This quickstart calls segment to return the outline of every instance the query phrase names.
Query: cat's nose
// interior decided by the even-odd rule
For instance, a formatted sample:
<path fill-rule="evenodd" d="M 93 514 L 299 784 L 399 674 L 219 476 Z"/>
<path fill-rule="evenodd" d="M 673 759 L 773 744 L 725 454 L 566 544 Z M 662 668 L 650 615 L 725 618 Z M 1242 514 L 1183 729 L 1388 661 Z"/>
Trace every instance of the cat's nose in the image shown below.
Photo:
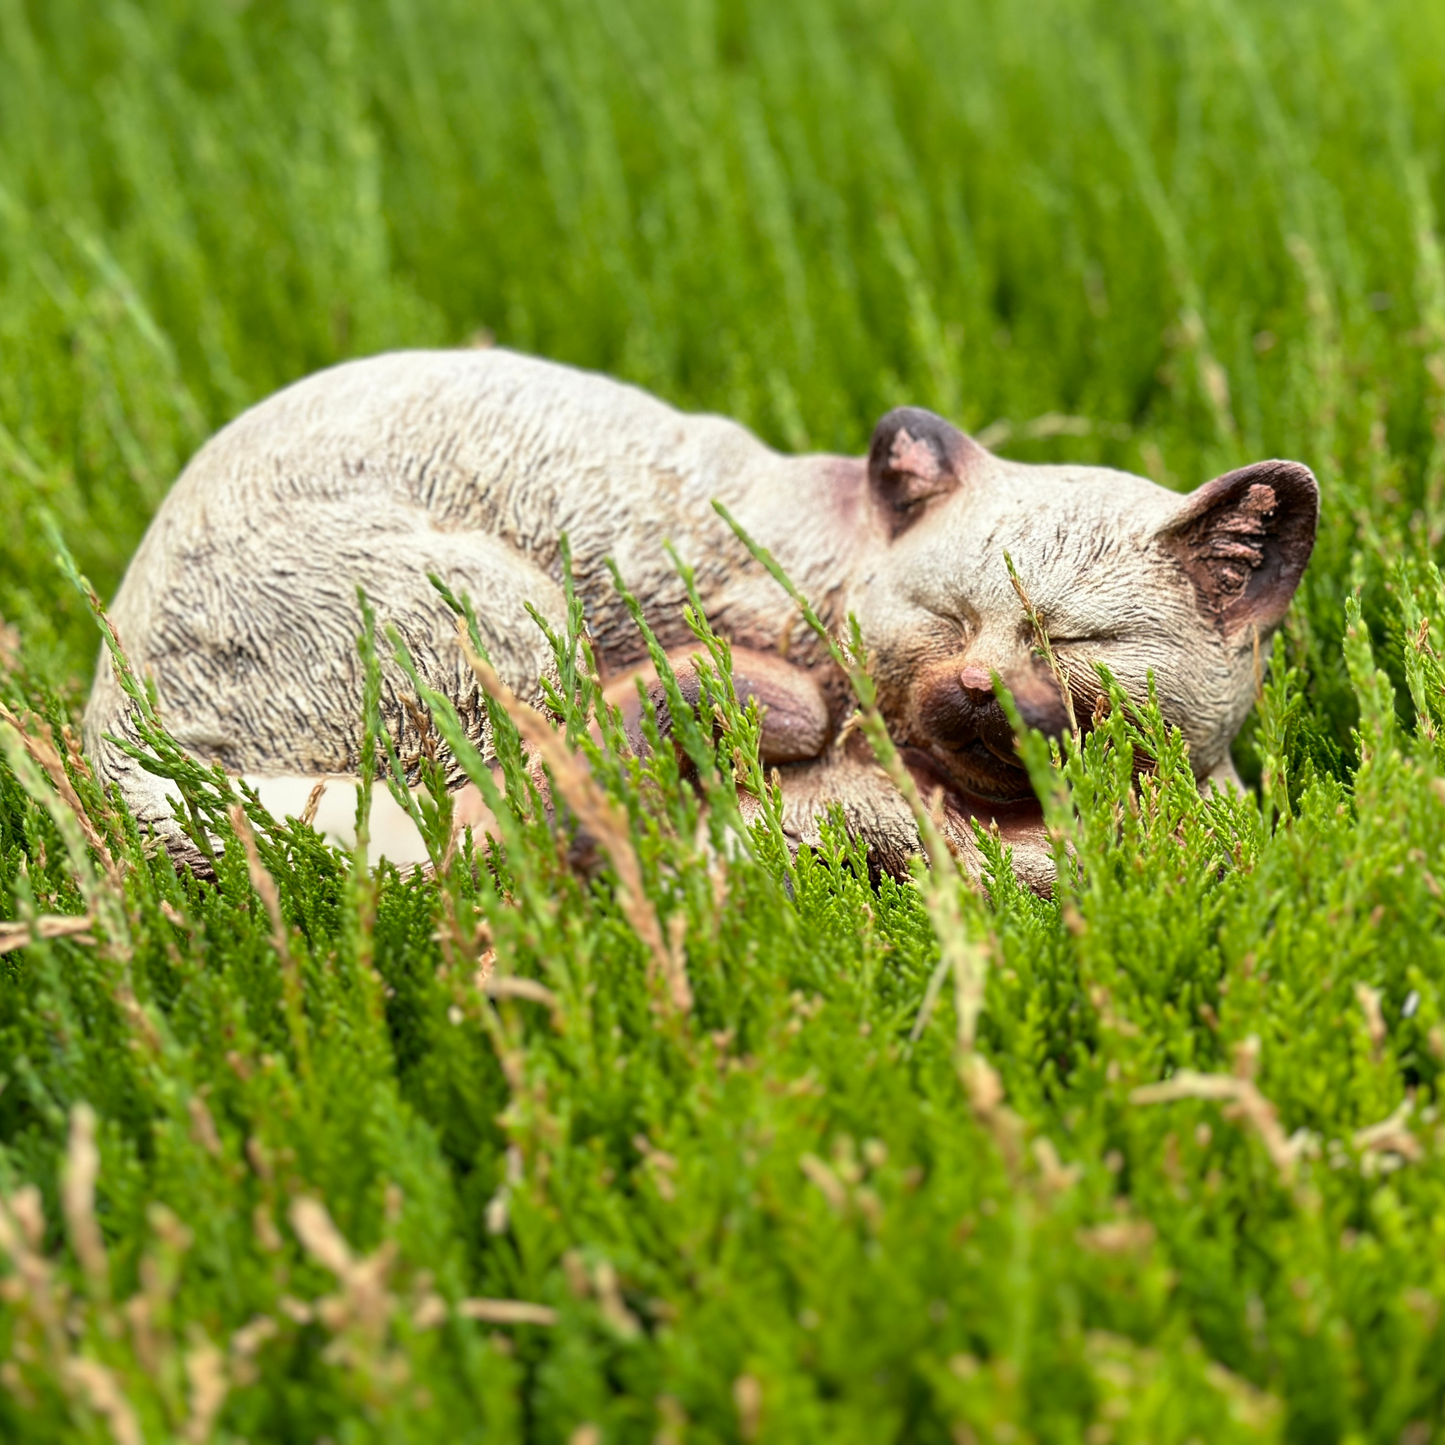
<path fill-rule="evenodd" d="M 972 694 L 986 694 L 989 698 L 993 698 L 993 678 L 990 670 L 976 666 L 966 666 L 959 674 L 959 682 L 965 691 Z"/>

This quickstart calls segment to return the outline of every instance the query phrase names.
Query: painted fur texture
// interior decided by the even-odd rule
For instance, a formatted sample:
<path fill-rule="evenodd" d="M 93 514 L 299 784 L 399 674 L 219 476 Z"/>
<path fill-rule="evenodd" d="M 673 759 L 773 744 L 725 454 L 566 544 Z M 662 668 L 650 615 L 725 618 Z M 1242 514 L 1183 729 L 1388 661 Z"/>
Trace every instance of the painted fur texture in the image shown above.
<path fill-rule="evenodd" d="M 926 792 L 942 786 L 951 834 L 969 850 L 971 817 L 1000 823 L 1026 880 L 1045 887 L 1050 876 L 1035 804 L 990 680 L 1000 673 L 1031 723 L 1055 731 L 1063 725 L 1062 697 L 1040 661 L 1002 559 L 1010 551 L 1072 680 L 1079 717 L 1092 714 L 1097 659 L 1133 694 L 1154 674 L 1165 716 L 1183 729 L 1199 779 L 1232 777 L 1228 748 L 1253 700 L 1256 650 L 1282 618 L 1312 549 L 1319 499 L 1314 476 L 1297 462 L 1263 461 L 1180 496 L 1137 476 L 1093 467 L 1023 465 L 994 456 L 937 415 L 905 407 L 881 419 L 866 458 L 779 455 L 729 419 L 682 414 L 630 385 L 499 349 L 391 354 L 339 366 L 293 385 L 227 425 L 192 459 L 158 513 L 128 571 L 111 613 L 136 668 L 154 679 L 163 720 L 188 752 L 261 784 L 268 805 L 298 812 L 313 780 L 355 777 L 360 739 L 357 585 L 401 632 L 428 681 L 449 695 L 484 745 L 481 701 L 428 572 L 473 597 L 497 672 L 520 695 L 531 698 L 550 654 L 525 605 L 562 624 L 559 535 L 566 532 L 608 694 L 637 714 L 643 647 L 611 585 L 604 558 L 613 557 L 684 674 L 691 648 L 665 538 L 693 565 L 710 622 L 734 643 L 738 686 L 764 706 L 764 758 L 781 768 L 791 836 L 811 840 L 829 803 L 839 802 L 880 868 L 897 873 L 918 844 L 906 807 L 843 726 L 851 703 L 845 686 L 781 593 L 711 509 L 718 497 L 774 555 L 835 628 L 855 611 L 870 649 L 889 727 Z M 103 659 L 85 716 L 86 744 L 103 779 L 117 781 L 134 812 L 185 855 L 164 785 L 106 739 L 131 732 L 124 697 Z M 383 709 L 403 759 L 418 749 L 400 672 L 386 671 Z M 400 862 L 410 845 L 401 837 L 382 848 Z M 351 801 L 338 789 L 336 832 Z"/>

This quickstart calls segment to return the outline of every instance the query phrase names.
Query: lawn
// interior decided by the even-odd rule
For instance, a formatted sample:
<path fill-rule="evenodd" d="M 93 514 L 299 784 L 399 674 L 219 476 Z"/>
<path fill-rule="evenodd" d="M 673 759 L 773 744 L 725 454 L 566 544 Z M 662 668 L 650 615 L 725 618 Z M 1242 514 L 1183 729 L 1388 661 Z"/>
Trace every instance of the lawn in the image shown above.
<path fill-rule="evenodd" d="M 0 1404 L 0 1437 L 18 1442 L 857 1441 L 1159 1445 L 1265 1440 L 1425 1445 L 1445 1433 L 1445 741 L 1445 251 L 1445 8 L 1396 0 L 1154 0 L 516 0 L 0 0 Z M 511 795 L 492 854 L 463 850 L 423 877 L 368 871 L 155 740 L 219 851 L 214 884 L 178 876 L 91 778 L 72 734 L 102 640 L 81 577 L 107 600 L 169 482 L 211 431 L 282 384 L 349 355 L 494 341 L 634 380 L 682 407 L 730 413 L 782 448 L 860 451 L 883 410 L 928 405 L 1013 457 L 1120 465 L 1182 490 L 1266 455 L 1308 462 L 1325 497 L 1319 543 L 1235 754 L 1251 795 L 1207 802 L 1146 699 L 1059 753 L 1025 740 L 1064 868 L 1052 900 L 1020 891 L 995 849 L 987 891 L 942 867 L 878 887 L 844 835 L 790 861 L 770 812 L 750 831 L 732 801 L 735 774 L 764 793 L 751 718 L 718 689 L 719 745 L 684 727 L 702 786 L 589 741 L 586 647 L 559 637 L 560 712 L 606 796 L 610 866 L 582 879 L 523 783 L 516 726 L 492 708 Z M 563 746 L 553 784 L 582 788 Z M 1131 789 L 1135 749 L 1158 767 Z"/>

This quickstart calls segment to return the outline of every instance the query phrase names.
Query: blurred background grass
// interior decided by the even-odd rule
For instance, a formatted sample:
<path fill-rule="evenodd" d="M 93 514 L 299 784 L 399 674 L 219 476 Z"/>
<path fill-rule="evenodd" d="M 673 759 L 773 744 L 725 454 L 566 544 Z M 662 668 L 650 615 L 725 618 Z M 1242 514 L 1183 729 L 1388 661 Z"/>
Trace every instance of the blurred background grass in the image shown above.
<path fill-rule="evenodd" d="M 1073 458 L 1133 468 L 1182 489 L 1262 454 L 1305 459 L 1325 487 L 1325 530 L 1294 626 L 1294 657 L 1308 667 L 1314 750 L 1330 764 L 1353 717 L 1336 645 L 1352 552 L 1369 600 L 1382 556 L 1445 536 L 1445 276 L 1437 236 L 1445 110 L 1445 8 L 1407 3 L 1247 4 L 1212 0 L 1122 6 L 1095 0 L 756 0 L 544 0 L 524 5 L 358 0 L 353 3 L 0 2 L 0 610 L 22 628 L 32 665 L 55 681 L 89 681 L 94 630 L 54 573 L 37 514 L 46 507 L 107 596 L 168 484 L 207 433 L 279 385 L 344 357 L 395 347 L 496 341 L 628 377 L 683 406 L 731 413 L 783 448 L 861 449 L 878 414 L 899 402 L 932 406 L 1025 459 Z"/>

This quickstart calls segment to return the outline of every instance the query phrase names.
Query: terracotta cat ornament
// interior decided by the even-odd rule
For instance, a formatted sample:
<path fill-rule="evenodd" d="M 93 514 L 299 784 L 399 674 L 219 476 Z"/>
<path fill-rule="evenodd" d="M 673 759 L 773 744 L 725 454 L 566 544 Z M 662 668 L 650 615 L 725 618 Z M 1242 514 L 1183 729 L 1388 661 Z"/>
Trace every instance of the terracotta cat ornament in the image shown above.
<path fill-rule="evenodd" d="M 736 686 L 763 709 L 763 760 L 780 769 L 790 838 L 810 842 L 829 806 L 838 802 L 878 868 L 898 874 L 918 845 L 913 819 L 847 720 L 849 689 L 781 592 L 711 508 L 715 497 L 772 553 L 835 630 L 856 613 L 872 660 L 889 729 L 926 795 L 941 787 L 949 831 L 966 853 L 973 847 L 969 820 L 997 821 L 1025 881 L 1046 888 L 1052 873 L 1037 806 L 991 683 L 1000 674 L 1028 723 L 1054 733 L 1064 726 L 1063 696 L 1042 661 L 1002 560 L 1009 550 L 1065 667 L 1079 718 L 1092 716 L 1101 661 L 1131 694 L 1142 695 L 1152 672 L 1165 719 L 1182 729 L 1201 785 L 1234 779 L 1229 747 L 1255 697 L 1257 652 L 1283 617 L 1314 546 L 1319 492 L 1310 470 L 1294 461 L 1260 461 L 1180 495 L 1133 475 L 1096 467 L 1027 465 L 998 458 L 934 413 L 901 407 L 879 421 L 867 457 L 779 455 L 729 419 L 681 413 L 640 390 L 594 374 L 500 350 L 396 353 L 344 364 L 292 385 L 227 425 L 192 459 L 153 520 L 111 612 L 136 670 L 153 678 L 163 722 L 191 755 L 249 779 L 273 811 L 299 812 L 315 781 L 355 781 L 361 738 L 358 585 L 405 639 L 427 682 L 451 697 L 479 740 L 485 711 L 429 572 L 472 598 L 497 672 L 518 695 L 532 699 L 551 655 L 526 603 L 560 627 L 564 610 L 558 537 L 565 532 L 608 695 L 637 713 L 636 677 L 653 675 L 604 562 L 613 557 L 684 678 L 695 650 L 665 539 L 692 565 L 710 623 L 732 641 Z M 103 657 L 85 717 L 86 744 L 99 772 L 182 859 L 190 847 L 174 820 L 167 785 L 106 738 L 134 736 L 126 699 Z M 382 710 L 403 758 L 418 746 L 403 674 L 386 669 Z M 379 792 L 381 851 L 399 863 L 423 856 L 403 812 Z M 345 840 L 353 801 L 349 787 L 332 786 L 316 823 Z"/>

